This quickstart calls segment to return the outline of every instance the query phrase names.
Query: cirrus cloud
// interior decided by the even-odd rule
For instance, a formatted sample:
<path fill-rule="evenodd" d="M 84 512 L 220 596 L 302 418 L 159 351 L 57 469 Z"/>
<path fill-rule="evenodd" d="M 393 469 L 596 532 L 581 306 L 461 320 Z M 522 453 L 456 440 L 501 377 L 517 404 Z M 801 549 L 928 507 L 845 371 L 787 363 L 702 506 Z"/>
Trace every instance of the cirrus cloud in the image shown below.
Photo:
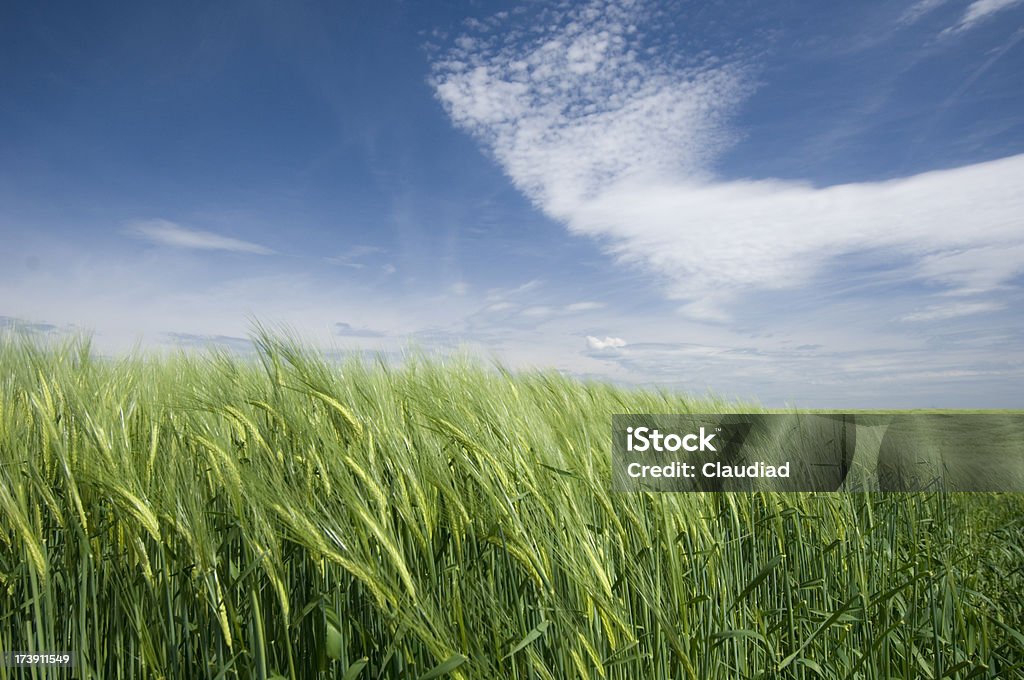
<path fill-rule="evenodd" d="M 157 219 L 132 222 L 128 226 L 127 233 L 160 245 L 189 249 L 235 252 L 266 255 L 276 252 L 259 244 L 206 231 L 189 229 L 167 220 Z"/>
<path fill-rule="evenodd" d="M 963 32 L 970 29 L 985 20 L 1002 11 L 1019 4 L 1022 0 L 975 0 L 965 10 L 958 23 L 944 30 L 941 35 L 949 35 Z"/>

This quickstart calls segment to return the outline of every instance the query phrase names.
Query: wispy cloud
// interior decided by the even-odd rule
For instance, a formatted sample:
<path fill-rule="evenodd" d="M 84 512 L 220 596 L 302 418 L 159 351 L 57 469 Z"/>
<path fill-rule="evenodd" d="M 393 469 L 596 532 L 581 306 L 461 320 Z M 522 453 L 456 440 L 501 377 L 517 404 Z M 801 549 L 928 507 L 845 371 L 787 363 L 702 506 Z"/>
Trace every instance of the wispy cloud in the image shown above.
<path fill-rule="evenodd" d="M 365 267 L 367 258 L 375 255 L 379 255 L 384 252 L 382 248 L 374 246 L 357 245 L 338 255 L 325 258 L 329 263 L 357 269 L 361 269 Z"/>
<path fill-rule="evenodd" d="M 808 287 L 840 257 L 869 251 L 907 262 L 908 276 L 946 287 L 981 292 L 999 287 L 1024 270 L 1018 249 L 1024 245 L 1024 156 L 890 180 L 819 187 L 807 182 L 771 179 L 728 179 L 716 176 L 713 163 L 736 138 L 729 116 L 753 91 L 750 69 L 727 55 L 686 60 L 665 49 L 652 51 L 644 42 L 642 3 L 595 2 L 552 15 L 546 25 L 497 33 L 486 30 L 458 42 L 433 68 L 434 91 L 455 124 L 471 133 L 498 161 L 513 183 L 547 214 L 574 232 L 596 238 L 622 261 L 644 268 L 665 282 L 665 292 L 693 317 L 725 319 L 730 304 L 750 292 Z M 991 255 L 983 260 L 962 255 L 984 249 Z"/>
<path fill-rule="evenodd" d="M 515 287 L 507 288 L 495 288 L 487 291 L 487 299 L 491 301 L 500 302 L 515 298 L 519 298 L 525 295 L 536 291 L 543 286 L 543 282 L 537 279 L 533 279 Z"/>
<path fill-rule="evenodd" d="M 33 322 L 20 318 L 0 315 L 0 332 L 7 331 L 12 331 L 27 334 L 50 334 L 64 332 L 73 332 L 75 329 L 69 326 L 62 328 L 54 324 Z"/>
<path fill-rule="evenodd" d="M 949 319 L 964 316 L 1001 310 L 1006 306 L 993 302 L 956 302 L 943 305 L 934 305 L 902 317 L 904 321 L 913 322 L 924 322 Z"/>
<path fill-rule="evenodd" d="M 546 305 L 532 305 L 521 310 L 520 315 L 527 317 L 533 317 L 538 318 L 547 317 L 553 314 L 555 310 L 551 307 Z"/>
<path fill-rule="evenodd" d="M 972 28 L 981 22 L 1006 9 L 1020 4 L 1023 0 L 975 0 L 965 10 L 958 23 L 944 30 L 941 35 L 949 35 L 963 32 Z"/>
<path fill-rule="evenodd" d="M 375 338 L 384 337 L 385 333 L 376 330 L 364 328 L 358 328 L 344 322 L 339 322 L 334 324 L 335 333 L 340 336 L 347 337 L 356 337 Z"/>
<path fill-rule="evenodd" d="M 905 25 L 914 23 L 923 17 L 928 14 L 949 2 L 949 0 L 918 0 L 907 9 L 901 16 L 898 23 Z"/>
<path fill-rule="evenodd" d="M 572 313 L 577 313 L 597 310 L 605 307 L 604 303 L 589 301 L 583 301 L 566 305 L 565 311 Z"/>
<path fill-rule="evenodd" d="M 145 239 L 157 244 L 179 248 L 205 250 L 224 251 L 265 255 L 274 254 L 275 251 L 258 244 L 206 231 L 187 229 L 173 222 L 161 219 L 131 222 L 126 229 L 127 233 L 133 236 Z"/>

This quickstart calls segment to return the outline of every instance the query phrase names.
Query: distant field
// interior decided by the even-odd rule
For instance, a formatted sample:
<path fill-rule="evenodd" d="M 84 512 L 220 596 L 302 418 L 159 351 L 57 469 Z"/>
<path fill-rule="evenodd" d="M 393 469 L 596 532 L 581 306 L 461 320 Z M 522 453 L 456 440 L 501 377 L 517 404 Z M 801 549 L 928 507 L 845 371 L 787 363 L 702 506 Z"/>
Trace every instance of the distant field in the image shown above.
<path fill-rule="evenodd" d="M 10 334 L 0 341 L 0 651 L 76 651 L 81 678 L 708 678 L 1024 678 L 1024 494 L 615 494 L 610 491 L 610 418 L 613 413 L 723 412 L 743 407 L 570 380 L 552 373 L 512 374 L 466 361 L 409 360 L 401 366 L 353 362 L 337 366 L 295 343 L 260 333 L 254 359 L 211 353 L 112 361 L 95 359 L 84 340 L 50 347 Z M 0 677 L 70 677 L 62 672 L 36 674 L 0 667 Z"/>

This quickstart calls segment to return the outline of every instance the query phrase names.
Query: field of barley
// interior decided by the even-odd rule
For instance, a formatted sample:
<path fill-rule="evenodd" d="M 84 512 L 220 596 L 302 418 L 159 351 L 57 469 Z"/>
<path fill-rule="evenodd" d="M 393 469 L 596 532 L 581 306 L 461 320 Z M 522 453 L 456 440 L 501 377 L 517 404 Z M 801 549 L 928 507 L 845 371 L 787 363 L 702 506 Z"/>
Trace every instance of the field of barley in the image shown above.
<path fill-rule="evenodd" d="M 54 344 L 10 334 L 0 341 L 0 651 L 74 651 L 74 672 L 0 667 L 0 677 L 159 678 L 609 678 L 1024 678 L 1024 494 L 617 494 L 610 491 L 610 420 L 613 413 L 721 412 L 737 406 L 573 380 L 550 372 L 515 373 L 467 360 L 409 358 L 399 365 L 367 360 L 334 363 L 294 340 L 258 331 L 251 358 L 216 352 L 100 359 L 83 339 Z"/>

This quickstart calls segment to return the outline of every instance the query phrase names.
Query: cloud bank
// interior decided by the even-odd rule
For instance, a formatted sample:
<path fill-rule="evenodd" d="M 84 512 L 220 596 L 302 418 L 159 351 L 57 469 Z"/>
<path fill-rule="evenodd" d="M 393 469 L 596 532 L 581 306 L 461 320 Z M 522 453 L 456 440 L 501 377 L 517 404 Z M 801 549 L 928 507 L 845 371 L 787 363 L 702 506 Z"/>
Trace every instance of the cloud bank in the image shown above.
<path fill-rule="evenodd" d="M 643 4 L 597 1 L 580 8 L 551 13 L 529 30 L 479 28 L 473 35 L 463 35 L 434 65 L 432 80 L 435 92 L 454 124 L 470 133 L 490 152 L 514 184 L 544 212 L 574 233 L 596 238 L 625 265 L 644 269 L 662 280 L 665 294 L 697 318 L 727 318 L 729 305 L 750 292 L 804 288 L 831 274 L 843 257 L 872 255 L 878 263 L 898 262 L 903 279 L 924 284 L 932 291 L 961 296 L 993 294 L 1024 270 L 1024 155 L 883 181 L 824 186 L 769 178 L 740 179 L 717 176 L 714 163 L 740 137 L 729 119 L 756 87 L 752 68 L 741 60 L 707 55 L 688 59 L 679 45 L 654 44 L 644 25 L 653 18 Z M 1003 7 L 990 2 L 964 15 L 969 24 Z"/>

